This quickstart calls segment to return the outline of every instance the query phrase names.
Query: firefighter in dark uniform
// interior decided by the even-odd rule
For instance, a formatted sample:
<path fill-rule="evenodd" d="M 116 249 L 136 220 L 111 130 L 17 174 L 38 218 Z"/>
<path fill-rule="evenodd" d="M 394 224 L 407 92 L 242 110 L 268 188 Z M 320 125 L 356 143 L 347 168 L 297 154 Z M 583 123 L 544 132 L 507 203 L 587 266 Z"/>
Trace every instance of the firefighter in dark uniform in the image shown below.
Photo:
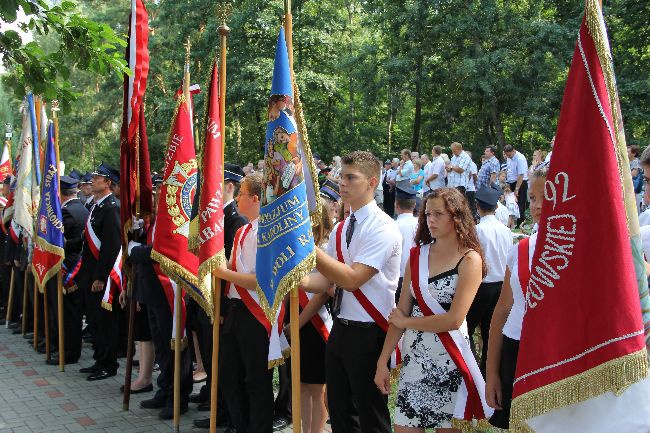
<path fill-rule="evenodd" d="M 225 184 L 223 192 L 224 216 L 224 248 L 226 257 L 229 261 L 233 245 L 235 234 L 239 228 L 247 223 L 247 219 L 238 212 L 234 198 L 239 190 L 240 183 L 244 176 L 244 172 L 240 166 L 234 164 L 226 163 L 224 167 L 224 174 Z M 209 318 L 202 309 L 198 308 L 199 312 L 198 317 L 199 325 L 197 331 L 200 351 L 206 368 L 207 377 L 206 384 L 201 388 L 200 393 L 190 396 L 190 402 L 199 403 L 198 410 L 210 410 L 210 390 L 212 374 L 211 364 L 212 360 L 212 348 L 213 326 Z M 217 419 L 221 426 L 229 426 L 229 417 L 219 387 Z M 209 418 L 194 420 L 195 426 L 201 428 L 209 428 Z M 226 287 L 224 282 L 222 286 L 221 306 L 222 316 L 224 311 L 227 311 L 227 305 L 228 299 L 222 294 Z"/>
<path fill-rule="evenodd" d="M 62 176 L 60 180 L 62 212 L 65 242 L 64 247 L 65 255 L 63 266 L 66 271 L 65 275 L 74 271 L 80 259 L 85 225 L 89 216 L 89 212 L 78 197 L 78 179 L 68 176 Z M 75 283 L 64 289 L 63 306 L 63 329 L 65 338 L 64 343 L 65 348 L 64 359 L 66 364 L 77 363 L 81 354 L 82 342 L 81 330 L 82 326 L 82 314 L 83 294 Z M 48 298 L 51 302 L 50 315 L 53 320 L 53 336 L 51 340 L 54 345 L 58 345 L 58 315 L 57 280 L 53 278 L 48 281 Z M 60 360 L 55 357 L 45 362 L 50 365 L 58 365 Z"/>
<path fill-rule="evenodd" d="M 95 364 L 80 370 L 81 373 L 89 373 L 87 380 L 91 381 L 104 379 L 116 375 L 118 367 L 117 357 L 118 343 L 118 323 L 113 312 L 105 309 L 101 305 L 104 289 L 121 247 L 120 216 L 119 206 L 111 190 L 111 186 L 119 183 L 119 172 L 103 162 L 93 174 L 92 187 L 94 198 L 94 205 L 91 209 L 89 219 L 85 229 L 82 251 L 82 263 L 77 278 L 77 283 L 84 296 L 87 317 L 94 334 L 95 351 L 93 356 Z"/>

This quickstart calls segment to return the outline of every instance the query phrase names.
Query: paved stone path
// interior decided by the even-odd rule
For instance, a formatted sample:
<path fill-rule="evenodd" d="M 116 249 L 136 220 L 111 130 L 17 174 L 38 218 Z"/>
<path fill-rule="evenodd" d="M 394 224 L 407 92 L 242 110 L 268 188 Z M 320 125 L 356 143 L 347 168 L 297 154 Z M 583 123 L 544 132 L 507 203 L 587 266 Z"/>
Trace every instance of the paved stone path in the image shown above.
<path fill-rule="evenodd" d="M 66 371 L 61 373 L 57 367 L 45 365 L 44 355 L 35 352 L 21 335 L 14 335 L 2 325 L 0 331 L 0 432 L 25 433 L 37 432 L 62 433 L 90 431 L 97 432 L 147 433 L 172 431 L 172 422 L 158 419 L 158 410 L 146 410 L 139 407 L 139 401 L 153 397 L 153 393 L 131 395 L 130 412 L 122 411 L 122 395 L 118 389 L 124 382 L 124 359 L 120 360 L 121 366 L 117 376 L 97 382 L 87 382 L 86 375 L 78 373 L 79 367 L 92 365 L 92 353 L 89 345 L 85 344 L 79 364 L 66 365 Z M 195 404 L 191 404 L 188 412 L 181 417 L 180 432 L 208 432 L 208 430 L 192 428 L 192 420 L 209 416 L 209 412 L 197 412 Z M 195 385 L 194 391 L 198 392 L 200 385 Z M 286 429 L 283 433 L 289 433 L 292 429 Z"/>

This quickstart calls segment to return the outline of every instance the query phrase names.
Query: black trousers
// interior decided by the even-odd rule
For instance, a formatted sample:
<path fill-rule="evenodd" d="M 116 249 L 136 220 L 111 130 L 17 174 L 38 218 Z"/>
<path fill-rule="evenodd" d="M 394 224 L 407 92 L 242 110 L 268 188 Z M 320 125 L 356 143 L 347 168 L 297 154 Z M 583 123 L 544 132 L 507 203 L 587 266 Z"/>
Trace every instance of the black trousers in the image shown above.
<path fill-rule="evenodd" d="M 384 198 L 383 209 L 389 216 L 393 217 L 395 213 L 395 192 L 394 188 L 384 186 Z"/>
<path fill-rule="evenodd" d="M 344 325 L 336 319 L 326 347 L 326 369 L 327 395 L 331 424 L 333 433 L 391 433 L 391 424 L 386 395 L 381 394 L 374 383 L 377 360 L 381 352 L 386 334 L 374 324 L 367 328 Z"/>
<path fill-rule="evenodd" d="M 104 309 L 101 305 L 103 295 L 103 291 L 91 292 L 89 287 L 77 290 L 84 290 L 86 314 L 92 330 L 94 339 L 94 352 L 93 357 L 97 366 L 102 369 L 109 372 L 115 372 L 118 368 L 117 355 L 119 340 L 119 324 L 116 312 Z M 116 303 L 115 308 L 119 308 Z"/>
<path fill-rule="evenodd" d="M 165 305 L 158 307 L 148 304 L 147 309 L 152 340 L 154 344 L 155 352 L 160 369 L 160 373 L 157 379 L 158 389 L 154 398 L 166 401 L 166 407 L 173 407 L 174 379 L 174 352 L 171 347 L 173 320 L 171 309 Z M 187 347 L 181 354 L 181 364 L 180 368 L 181 380 L 181 407 L 187 406 L 192 388 L 193 384 L 192 379 L 192 370 L 190 350 Z M 160 296 L 165 296 L 161 290 Z"/>
<path fill-rule="evenodd" d="M 65 356 L 66 363 L 76 363 L 81 356 L 82 342 L 82 332 L 81 334 L 82 322 L 81 305 L 83 300 L 81 290 L 76 290 L 63 296 L 63 324 Z M 52 278 L 47 284 L 48 294 L 48 303 L 50 306 L 49 312 L 51 325 L 51 343 L 52 347 L 58 348 L 58 334 L 59 330 L 58 311 L 57 283 L 56 278 Z"/>
<path fill-rule="evenodd" d="M 9 317 L 10 322 L 18 322 L 22 314 L 23 296 L 23 273 L 16 267 L 10 266 L 6 266 L 9 270 L 9 276 L 11 277 L 12 269 L 14 274 L 14 292 L 12 302 L 12 306 L 11 317 Z M 32 326 L 31 321 L 32 314 L 28 308 L 27 314 L 29 318 L 27 322 L 28 329 L 31 329 Z"/>
<path fill-rule="evenodd" d="M 480 220 L 479 219 L 478 214 L 475 197 L 476 195 L 476 191 L 465 191 L 465 195 L 467 200 L 470 211 L 476 221 Z"/>
<path fill-rule="evenodd" d="M 527 203 L 528 195 L 527 197 L 528 182 L 525 180 L 521 183 L 517 197 L 518 204 L 520 217 L 518 218 L 516 223 L 516 227 L 519 227 L 522 222 L 523 222 L 525 218 L 525 214 L 527 207 Z M 508 184 L 514 193 L 516 186 L 516 182 L 513 182 Z"/>
<path fill-rule="evenodd" d="M 221 338 L 219 381 L 222 385 L 232 423 L 238 433 L 272 433 L 274 400 L 272 381 L 272 369 L 268 369 L 268 338 L 266 328 L 258 322 L 242 301 L 236 300 L 231 300 L 229 310 L 225 317 Z"/>
<path fill-rule="evenodd" d="M 471 343 L 471 348 L 475 357 L 477 356 L 476 345 L 474 341 L 474 333 L 477 327 L 480 326 L 482 341 L 482 345 L 481 356 L 479 362 L 479 366 L 482 373 L 485 377 L 485 372 L 489 340 L 489 336 L 490 324 L 494 310 L 501 292 L 503 282 L 495 282 L 491 283 L 481 283 L 477 293 L 467 315 L 468 331 Z"/>

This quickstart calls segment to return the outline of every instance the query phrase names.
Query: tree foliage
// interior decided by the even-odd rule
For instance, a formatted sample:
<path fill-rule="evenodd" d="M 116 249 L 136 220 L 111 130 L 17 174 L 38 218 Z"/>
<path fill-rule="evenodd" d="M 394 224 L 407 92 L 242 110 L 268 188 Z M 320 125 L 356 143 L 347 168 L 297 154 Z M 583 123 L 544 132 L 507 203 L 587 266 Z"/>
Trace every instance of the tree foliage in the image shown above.
<path fill-rule="evenodd" d="M 356 149 L 367 149 L 382 157 L 395 156 L 402 147 L 429 153 L 433 145 L 459 141 L 479 154 L 488 143 L 501 147 L 508 142 L 529 154 L 534 148 L 547 148 L 556 128 L 565 83 L 583 10 L 581 2 L 554 0 L 508 2 L 500 0 L 292 0 L 294 67 L 301 92 L 312 148 L 326 158 Z M 261 158 L 266 119 L 266 103 L 270 88 L 275 44 L 283 13 L 281 1 L 236 0 L 229 22 L 226 116 L 226 158 L 243 164 Z M 161 168 L 177 90 L 181 84 L 185 40 L 192 41 L 191 80 L 205 87 L 220 42 L 214 0 L 149 0 L 151 68 L 145 102 L 153 169 Z M 87 169 L 101 160 L 117 163 L 122 87 L 106 70 L 101 77 L 81 70 L 80 65 L 63 58 L 72 86 L 80 95 L 72 111 L 61 119 L 62 155 L 70 164 Z M 646 17 L 650 15 L 650 3 L 631 0 L 605 1 L 605 17 L 608 25 L 629 143 L 647 144 L 650 134 L 650 29 Z M 115 34 L 125 34 L 129 3 L 86 0 L 79 15 L 112 28 Z M 195 97 L 196 127 L 202 122 L 205 101 L 202 94 Z"/>

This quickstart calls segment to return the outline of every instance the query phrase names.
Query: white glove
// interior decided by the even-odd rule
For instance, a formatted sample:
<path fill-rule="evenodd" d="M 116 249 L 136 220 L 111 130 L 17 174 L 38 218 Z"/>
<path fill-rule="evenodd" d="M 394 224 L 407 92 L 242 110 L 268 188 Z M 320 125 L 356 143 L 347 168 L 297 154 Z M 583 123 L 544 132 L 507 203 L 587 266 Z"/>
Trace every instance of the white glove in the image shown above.
<path fill-rule="evenodd" d="M 134 231 L 136 231 L 142 228 L 144 224 L 144 220 L 142 219 L 136 219 L 134 216 L 133 220 L 132 229 Z"/>
<path fill-rule="evenodd" d="M 141 244 L 141 243 L 133 241 L 129 241 L 128 246 L 127 244 L 127 249 L 128 255 L 131 255 L 132 249 L 137 246 L 140 246 Z"/>

